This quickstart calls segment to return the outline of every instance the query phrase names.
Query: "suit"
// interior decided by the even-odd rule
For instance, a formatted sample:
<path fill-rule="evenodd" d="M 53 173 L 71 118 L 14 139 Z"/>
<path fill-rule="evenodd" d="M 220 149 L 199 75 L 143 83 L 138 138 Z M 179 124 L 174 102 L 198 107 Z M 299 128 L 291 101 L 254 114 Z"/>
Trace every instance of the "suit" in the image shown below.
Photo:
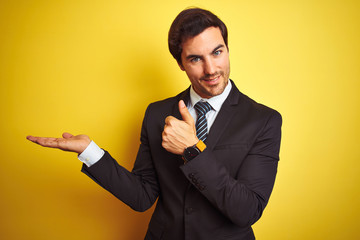
<path fill-rule="evenodd" d="M 172 240 L 189 239 L 193 240 L 255 239 L 251 226 L 260 218 L 270 196 L 276 176 L 280 145 L 282 120 L 279 112 L 257 103 L 239 91 L 231 80 L 232 88 L 210 130 L 208 137 L 205 142 L 207 148 L 194 159 L 185 164 L 180 156 L 166 151 L 162 146 L 162 133 L 166 117 L 172 115 L 181 120 L 178 103 L 181 98 L 187 104 L 190 98 L 188 89 L 174 97 L 150 104 L 146 111 L 141 130 L 141 142 L 133 170 L 130 172 L 122 167 L 105 151 L 105 155 L 96 163 L 90 167 L 83 165 L 82 171 L 126 204 L 137 211 L 145 211 L 158 199 L 157 205 L 151 219 L 145 239 L 163 239 Z"/>

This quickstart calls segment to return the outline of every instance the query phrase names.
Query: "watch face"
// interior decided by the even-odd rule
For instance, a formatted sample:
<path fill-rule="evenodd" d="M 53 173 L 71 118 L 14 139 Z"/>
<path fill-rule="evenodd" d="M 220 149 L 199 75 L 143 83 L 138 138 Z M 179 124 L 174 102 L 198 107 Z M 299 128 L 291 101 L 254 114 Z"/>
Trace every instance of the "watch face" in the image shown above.
<path fill-rule="evenodd" d="M 184 158 L 188 161 L 192 160 L 194 158 L 199 154 L 199 150 L 195 147 L 188 147 L 190 148 L 186 148 L 184 152 Z"/>

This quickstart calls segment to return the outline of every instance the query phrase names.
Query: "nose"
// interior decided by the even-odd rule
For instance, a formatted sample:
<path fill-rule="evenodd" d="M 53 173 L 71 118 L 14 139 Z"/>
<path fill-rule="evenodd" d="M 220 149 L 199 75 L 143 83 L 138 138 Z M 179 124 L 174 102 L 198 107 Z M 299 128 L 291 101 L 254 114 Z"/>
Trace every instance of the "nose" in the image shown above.
<path fill-rule="evenodd" d="M 206 59 L 208 60 L 204 61 L 204 74 L 209 75 L 211 75 L 215 74 L 216 70 L 214 61 L 211 59 Z"/>

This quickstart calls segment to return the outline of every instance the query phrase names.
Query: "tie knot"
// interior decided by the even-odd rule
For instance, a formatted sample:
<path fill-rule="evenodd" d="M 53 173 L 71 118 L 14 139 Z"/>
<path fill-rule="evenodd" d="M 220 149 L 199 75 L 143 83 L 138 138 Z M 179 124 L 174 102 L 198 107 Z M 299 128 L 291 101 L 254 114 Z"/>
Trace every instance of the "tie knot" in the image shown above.
<path fill-rule="evenodd" d="M 206 113 L 210 111 L 212 109 L 211 105 L 207 102 L 204 102 L 200 101 L 196 103 L 194 107 L 198 116 L 201 115 L 206 115 Z"/>

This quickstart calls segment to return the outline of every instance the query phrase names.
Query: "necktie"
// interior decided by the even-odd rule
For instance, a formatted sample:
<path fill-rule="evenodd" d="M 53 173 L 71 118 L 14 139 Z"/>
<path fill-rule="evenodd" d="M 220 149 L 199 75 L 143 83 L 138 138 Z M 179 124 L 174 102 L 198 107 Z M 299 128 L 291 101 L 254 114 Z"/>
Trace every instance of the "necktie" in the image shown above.
<path fill-rule="evenodd" d="M 207 124 L 206 113 L 210 111 L 211 109 L 211 105 L 207 102 L 197 102 L 194 107 L 196 111 L 197 115 L 196 128 L 197 136 L 199 140 L 205 141 L 205 138 L 206 140 L 208 134 L 206 133 L 208 132 L 207 128 Z"/>

